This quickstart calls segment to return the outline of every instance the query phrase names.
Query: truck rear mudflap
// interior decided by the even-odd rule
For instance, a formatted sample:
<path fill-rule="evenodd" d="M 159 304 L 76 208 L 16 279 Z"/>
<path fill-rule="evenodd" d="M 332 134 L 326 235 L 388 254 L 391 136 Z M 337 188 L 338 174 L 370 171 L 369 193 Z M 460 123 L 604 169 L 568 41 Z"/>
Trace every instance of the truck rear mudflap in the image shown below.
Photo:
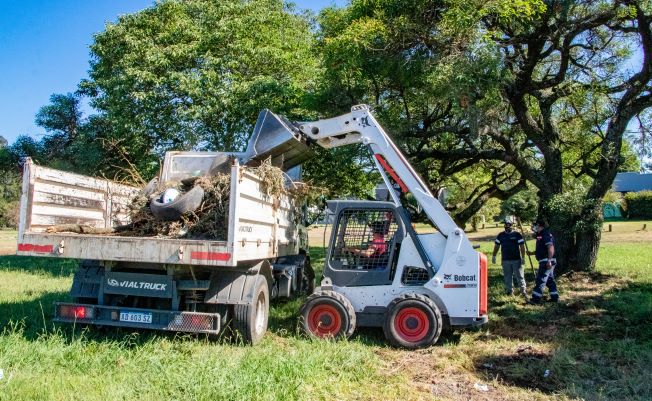
<path fill-rule="evenodd" d="M 130 308 L 111 306 L 68 303 L 55 303 L 55 315 L 53 320 L 58 322 L 101 325 L 123 327 L 151 329 L 169 331 L 196 333 L 219 334 L 221 324 L 220 315 L 216 313 L 208 313 Z"/>

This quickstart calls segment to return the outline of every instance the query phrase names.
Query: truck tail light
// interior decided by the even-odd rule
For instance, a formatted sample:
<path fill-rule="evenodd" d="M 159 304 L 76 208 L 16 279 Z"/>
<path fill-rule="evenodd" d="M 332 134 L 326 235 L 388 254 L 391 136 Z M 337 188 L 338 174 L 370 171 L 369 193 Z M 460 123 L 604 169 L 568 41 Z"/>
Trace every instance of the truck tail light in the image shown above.
<path fill-rule="evenodd" d="M 86 319 L 92 319 L 94 316 L 94 309 L 91 307 L 76 305 L 60 305 L 58 312 L 59 317 L 63 318 L 79 320 Z"/>
<path fill-rule="evenodd" d="M 479 293 L 479 316 L 487 315 L 488 309 L 487 293 L 488 291 L 488 273 L 487 268 L 488 264 L 486 255 L 482 253 L 479 253 Z"/>

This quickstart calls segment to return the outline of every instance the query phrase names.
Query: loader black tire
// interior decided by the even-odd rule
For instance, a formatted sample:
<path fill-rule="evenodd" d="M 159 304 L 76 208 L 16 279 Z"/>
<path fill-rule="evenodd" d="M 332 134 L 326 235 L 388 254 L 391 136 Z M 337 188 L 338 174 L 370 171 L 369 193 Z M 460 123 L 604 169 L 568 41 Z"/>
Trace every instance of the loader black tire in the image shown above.
<path fill-rule="evenodd" d="M 403 348 L 415 349 L 428 347 L 436 343 L 441 334 L 443 325 L 441 313 L 436 305 L 431 299 L 424 295 L 416 294 L 406 294 L 394 299 L 389 305 L 385 317 L 383 328 L 385 336 L 392 346 Z"/>
<path fill-rule="evenodd" d="M 349 338 L 353 333 L 356 326 L 356 314 L 350 301 L 343 295 L 333 291 L 325 290 L 318 290 L 308 297 L 302 307 L 300 312 L 303 330 L 308 336 L 319 338 Z"/>
<path fill-rule="evenodd" d="M 150 208 L 153 214 L 157 219 L 169 221 L 179 220 L 184 213 L 195 211 L 201 204 L 204 195 L 204 191 L 202 187 L 197 185 L 184 194 L 182 194 L 172 202 L 165 204 L 156 199 L 152 199 L 150 203 Z"/>
<path fill-rule="evenodd" d="M 234 305 L 233 310 L 232 326 L 237 341 L 240 340 L 249 345 L 254 345 L 262 339 L 268 327 L 269 311 L 269 288 L 266 279 L 261 275 L 257 281 L 254 291 L 254 295 L 251 304 L 239 305 Z"/>

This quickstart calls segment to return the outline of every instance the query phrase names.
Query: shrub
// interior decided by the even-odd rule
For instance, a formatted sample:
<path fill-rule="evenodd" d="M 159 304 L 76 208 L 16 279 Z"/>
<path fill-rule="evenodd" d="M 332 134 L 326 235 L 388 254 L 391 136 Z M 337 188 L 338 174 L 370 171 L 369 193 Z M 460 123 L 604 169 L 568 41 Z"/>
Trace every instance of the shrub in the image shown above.
<path fill-rule="evenodd" d="M 624 197 L 629 218 L 652 218 L 652 191 L 649 190 L 645 191 L 637 192 L 633 192 L 627 193 Z"/>

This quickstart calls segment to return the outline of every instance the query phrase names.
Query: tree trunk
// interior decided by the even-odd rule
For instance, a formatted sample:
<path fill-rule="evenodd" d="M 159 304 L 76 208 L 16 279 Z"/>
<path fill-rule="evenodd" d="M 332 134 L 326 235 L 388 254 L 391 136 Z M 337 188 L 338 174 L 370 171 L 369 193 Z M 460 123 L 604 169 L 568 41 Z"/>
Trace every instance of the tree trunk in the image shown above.
<path fill-rule="evenodd" d="M 569 271 L 591 271 L 595 269 L 597 256 L 601 238 L 602 218 L 602 202 L 590 202 L 582 213 L 567 220 L 576 223 L 561 227 L 551 226 L 550 228 L 555 239 L 557 266 L 556 271 L 560 274 Z"/>
<path fill-rule="evenodd" d="M 601 236 L 601 230 L 593 230 L 579 233 L 577 237 L 576 258 L 577 262 L 575 270 L 586 271 L 591 271 L 595 270 L 597 257 Z"/>
<path fill-rule="evenodd" d="M 579 220 L 582 224 L 581 229 L 576 235 L 577 247 L 577 261 L 576 270 L 585 271 L 594 271 L 596 264 L 597 256 L 601 238 L 601 233 L 603 220 L 602 209 L 602 200 L 597 201 L 589 201 Z"/>
<path fill-rule="evenodd" d="M 577 251 L 575 234 L 571 232 L 565 227 L 556 227 L 552 226 L 550 228 L 554 238 L 555 247 L 555 251 L 557 262 L 556 272 L 560 274 L 574 269 L 577 263 Z"/>

